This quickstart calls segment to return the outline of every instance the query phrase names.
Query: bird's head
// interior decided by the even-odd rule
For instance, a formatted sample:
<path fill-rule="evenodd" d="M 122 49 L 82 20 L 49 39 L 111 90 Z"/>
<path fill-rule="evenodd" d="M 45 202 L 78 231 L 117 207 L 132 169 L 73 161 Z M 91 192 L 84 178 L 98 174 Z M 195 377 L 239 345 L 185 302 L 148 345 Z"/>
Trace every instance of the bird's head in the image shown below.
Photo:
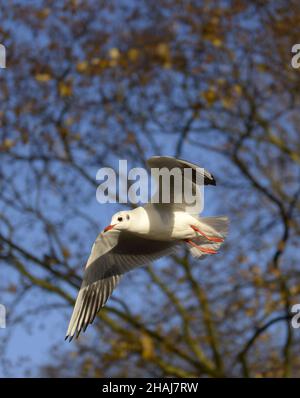
<path fill-rule="evenodd" d="M 119 230 L 128 230 L 130 227 L 132 215 L 130 211 L 121 211 L 113 215 L 110 225 L 109 225 L 104 229 L 104 233 L 112 229 Z"/>

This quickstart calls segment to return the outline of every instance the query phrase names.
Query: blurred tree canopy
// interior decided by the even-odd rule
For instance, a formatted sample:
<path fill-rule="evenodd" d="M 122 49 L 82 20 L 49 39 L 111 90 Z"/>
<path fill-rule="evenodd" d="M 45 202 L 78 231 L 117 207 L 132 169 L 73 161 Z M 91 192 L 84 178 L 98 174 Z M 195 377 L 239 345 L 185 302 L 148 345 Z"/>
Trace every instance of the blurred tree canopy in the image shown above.
<path fill-rule="evenodd" d="M 55 311 L 65 314 L 65 320 L 59 323 L 63 342 L 53 348 L 54 354 L 39 372 L 45 376 L 74 376 L 279 377 L 300 376 L 299 331 L 290 327 L 291 306 L 300 301 L 299 266 L 300 205 L 300 162 L 299 107 L 300 71 L 291 67 L 291 46 L 299 41 L 300 4 L 297 0 L 261 1 L 232 0 L 208 1 L 169 0 L 151 1 L 51 0 L 13 1 L 1 4 L 0 42 L 7 47 L 7 68 L 0 71 L 0 157 L 1 190 L 0 195 L 0 288 L 9 303 L 11 322 L 33 322 L 38 311 Z M 230 237 L 220 255 L 201 262 L 193 260 L 185 252 L 129 274 L 100 313 L 97 322 L 66 352 L 63 341 L 64 333 L 91 244 L 107 220 L 95 198 L 97 184 L 95 176 L 98 167 L 116 165 L 116 159 L 126 159 L 134 166 L 145 165 L 145 159 L 154 154 L 175 155 L 194 161 L 214 174 L 218 185 L 207 189 L 205 210 L 210 214 L 228 214 L 231 219 Z M 25 312 L 22 304 L 26 298 L 28 304 Z"/>

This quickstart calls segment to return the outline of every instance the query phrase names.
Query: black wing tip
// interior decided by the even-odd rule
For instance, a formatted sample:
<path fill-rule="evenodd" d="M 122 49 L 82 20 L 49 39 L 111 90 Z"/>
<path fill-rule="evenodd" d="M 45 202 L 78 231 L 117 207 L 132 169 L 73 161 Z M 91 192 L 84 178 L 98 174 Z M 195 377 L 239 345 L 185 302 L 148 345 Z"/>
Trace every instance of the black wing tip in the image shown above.
<path fill-rule="evenodd" d="M 195 164 L 191 163 L 186 160 L 179 158 L 171 156 L 166 156 L 168 155 L 162 156 L 155 155 L 148 158 L 147 162 L 150 162 L 150 164 L 152 160 L 163 159 L 170 159 L 181 162 L 191 168 L 191 165 L 196 167 L 200 167 Z M 213 175 L 208 172 L 205 169 L 204 171 L 204 185 L 209 185 L 216 186 L 216 181 Z M 150 167 L 152 166 L 148 163 Z"/>
<path fill-rule="evenodd" d="M 211 185 L 216 186 L 216 181 L 213 175 L 208 176 L 210 177 L 206 176 L 205 175 L 204 184 L 207 185 Z"/>
<path fill-rule="evenodd" d="M 75 335 L 66 335 L 64 340 L 69 342 L 69 343 L 73 340 L 74 336 Z"/>

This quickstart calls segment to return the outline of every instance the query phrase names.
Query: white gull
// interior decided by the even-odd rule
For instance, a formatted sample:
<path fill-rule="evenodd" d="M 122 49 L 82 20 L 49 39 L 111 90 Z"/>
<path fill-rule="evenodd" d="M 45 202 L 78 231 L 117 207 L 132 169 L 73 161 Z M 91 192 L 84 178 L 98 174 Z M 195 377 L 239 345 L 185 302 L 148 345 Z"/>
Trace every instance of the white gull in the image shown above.
<path fill-rule="evenodd" d="M 228 226 L 228 218 L 223 216 L 219 217 L 199 217 L 199 211 L 195 213 L 195 207 L 185 202 L 180 203 L 149 203 L 143 207 L 139 207 L 133 210 L 121 211 L 115 214 L 112 218 L 110 225 L 99 234 L 94 243 L 86 265 L 82 284 L 78 294 L 73 312 L 65 338 L 71 341 L 74 336 L 78 337 L 81 331 L 85 331 L 88 325 L 93 322 L 94 318 L 107 301 L 123 274 L 137 267 L 145 264 L 164 256 L 172 254 L 180 244 L 187 244 L 193 257 L 201 258 L 207 255 L 216 254 L 227 234 Z M 193 185 L 196 181 L 196 172 L 202 171 L 201 181 L 206 185 L 216 185 L 214 177 L 208 172 L 189 162 L 171 157 L 163 156 L 154 156 L 147 161 L 148 167 L 161 169 L 165 167 L 170 170 L 176 168 L 182 169 L 182 179 L 186 178 L 183 170 L 190 167 L 193 171 L 192 176 Z M 171 183 L 171 190 L 175 188 Z"/>

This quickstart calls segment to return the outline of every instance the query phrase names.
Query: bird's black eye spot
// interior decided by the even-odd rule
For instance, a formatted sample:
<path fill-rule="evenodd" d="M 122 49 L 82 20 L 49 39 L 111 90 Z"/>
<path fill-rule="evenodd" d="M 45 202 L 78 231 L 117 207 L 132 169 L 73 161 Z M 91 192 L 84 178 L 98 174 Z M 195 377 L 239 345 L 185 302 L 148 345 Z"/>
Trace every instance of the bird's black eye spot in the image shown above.
<path fill-rule="evenodd" d="M 126 218 L 128 221 L 130 218 L 130 217 L 127 213 Z"/>
<path fill-rule="evenodd" d="M 118 217 L 118 219 L 116 219 L 120 222 L 123 221 L 123 217 Z"/>

